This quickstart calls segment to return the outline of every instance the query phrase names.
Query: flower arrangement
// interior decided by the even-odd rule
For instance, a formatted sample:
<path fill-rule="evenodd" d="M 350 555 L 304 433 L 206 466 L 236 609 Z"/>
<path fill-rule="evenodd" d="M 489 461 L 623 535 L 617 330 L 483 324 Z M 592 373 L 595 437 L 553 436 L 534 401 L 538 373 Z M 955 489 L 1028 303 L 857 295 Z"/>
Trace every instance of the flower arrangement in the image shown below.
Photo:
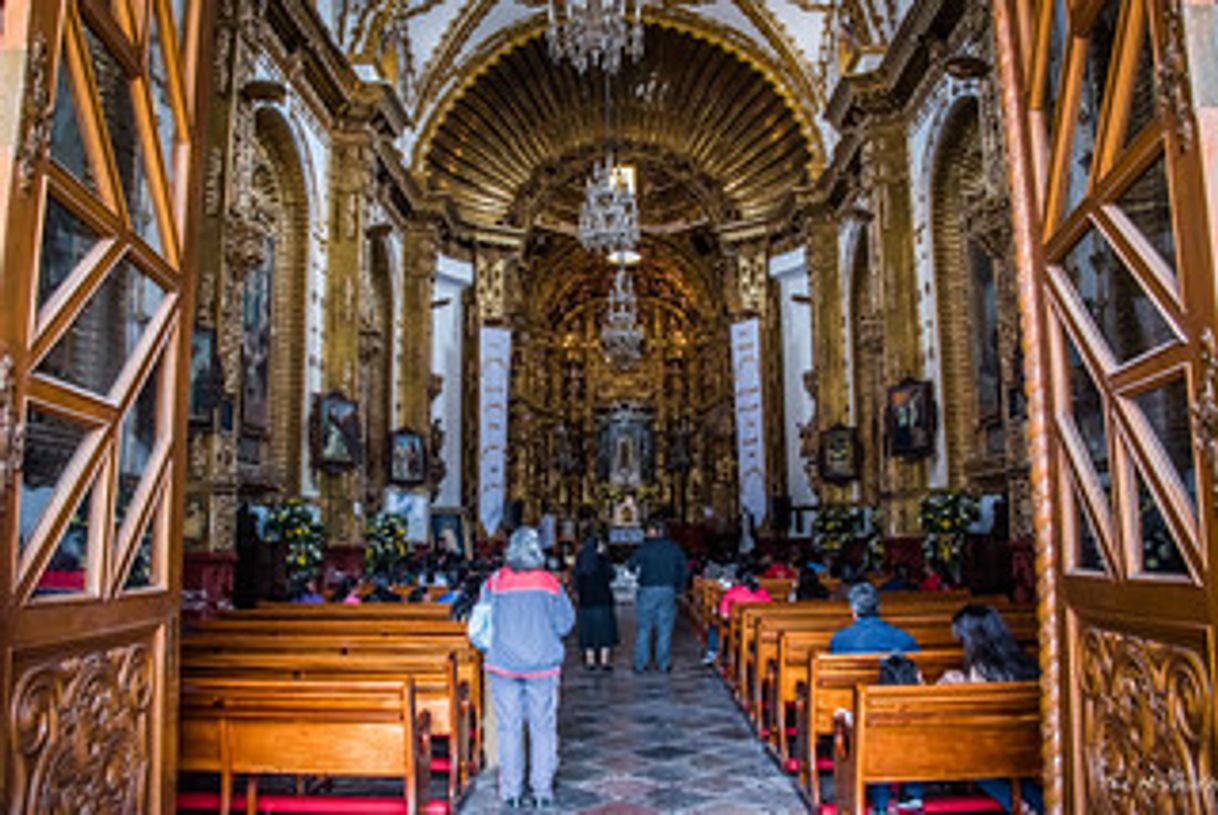
<path fill-rule="evenodd" d="M 278 542 L 284 542 L 287 548 L 286 557 L 287 571 L 291 585 L 296 588 L 309 578 L 315 575 L 322 562 L 326 532 L 319 519 L 320 513 L 316 506 L 300 498 L 290 498 L 271 510 L 266 525 L 268 540 Z"/>
<path fill-rule="evenodd" d="M 394 574 L 408 553 L 407 526 L 405 519 L 400 515 L 382 512 L 369 519 L 365 531 L 366 544 L 365 549 L 365 568 L 367 576 L 382 575 L 389 576 Z"/>
<path fill-rule="evenodd" d="M 964 491 L 949 491 L 929 495 L 922 500 L 920 508 L 920 521 L 924 533 L 923 552 L 927 565 L 954 584 L 959 584 L 963 547 L 967 528 L 978 519 L 980 512 L 978 503 L 974 497 Z"/>
<path fill-rule="evenodd" d="M 865 529 L 865 518 L 861 508 L 852 504 L 824 504 L 817 511 L 813 525 L 813 538 L 815 548 L 820 555 L 827 559 L 837 555 L 849 543 L 857 538 Z"/>

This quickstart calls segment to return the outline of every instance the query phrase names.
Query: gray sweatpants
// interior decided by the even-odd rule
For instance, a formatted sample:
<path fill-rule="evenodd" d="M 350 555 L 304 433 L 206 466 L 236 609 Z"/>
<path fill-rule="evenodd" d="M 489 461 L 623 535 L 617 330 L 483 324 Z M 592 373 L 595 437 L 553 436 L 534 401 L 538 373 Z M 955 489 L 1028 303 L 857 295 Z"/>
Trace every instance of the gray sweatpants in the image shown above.
<path fill-rule="evenodd" d="M 524 729 L 527 721 L 529 736 L 530 787 L 534 797 L 553 797 L 552 786 L 558 763 L 557 711 L 559 696 L 559 676 L 534 679 L 518 679 L 488 673 L 497 729 L 499 768 L 499 798 L 505 800 L 520 797 L 523 791 L 525 763 L 524 742 Z"/>

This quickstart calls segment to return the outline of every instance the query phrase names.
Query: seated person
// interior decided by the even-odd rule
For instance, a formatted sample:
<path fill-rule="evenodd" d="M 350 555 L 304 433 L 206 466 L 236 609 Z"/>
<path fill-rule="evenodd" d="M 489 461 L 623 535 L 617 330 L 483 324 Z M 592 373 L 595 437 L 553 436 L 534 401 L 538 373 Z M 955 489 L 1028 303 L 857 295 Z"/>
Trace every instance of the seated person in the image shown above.
<path fill-rule="evenodd" d="M 912 591 L 918 589 L 918 585 L 909 579 L 909 568 L 907 564 L 902 563 L 895 566 L 893 572 L 893 576 L 879 587 L 881 591 Z"/>
<path fill-rule="evenodd" d="M 771 602 L 772 598 L 766 590 L 760 586 L 755 575 L 748 573 L 740 583 L 727 590 L 722 597 L 717 612 L 720 619 L 727 620 L 730 616 L 731 608 L 738 603 L 766 603 Z M 709 665 L 713 663 L 717 657 L 718 637 L 718 625 L 712 624 L 708 631 L 707 652 L 702 663 Z"/>
<path fill-rule="evenodd" d="M 764 570 L 761 575 L 762 578 L 769 579 L 790 579 L 796 577 L 796 571 L 783 559 L 773 559 L 767 556 L 763 560 Z"/>
<path fill-rule="evenodd" d="M 348 575 L 343 578 L 335 589 L 331 599 L 333 603 L 338 603 L 346 605 L 355 605 L 361 603 L 361 599 L 357 590 L 358 586 L 357 582 L 353 576 Z"/>
<path fill-rule="evenodd" d="M 402 597 L 390 587 L 388 578 L 385 575 L 379 574 L 373 576 L 372 580 L 374 588 L 369 594 L 364 597 L 364 602 L 375 603 L 383 603 L 402 602 Z"/>
<path fill-rule="evenodd" d="M 807 563 L 801 570 L 798 580 L 793 589 L 794 599 L 798 601 L 821 599 L 828 599 L 831 593 L 828 587 L 821 582 L 819 564 Z"/>
<path fill-rule="evenodd" d="M 953 635 L 961 641 L 964 657 L 963 671 L 948 671 L 940 680 L 940 684 L 976 682 L 1004 682 L 1036 680 L 1040 673 L 1035 662 L 1023 652 L 998 612 L 990 606 L 970 604 L 965 606 L 954 616 L 952 626 Z M 1002 805 L 1008 813 L 1012 812 L 1013 798 L 1009 782 L 1004 779 L 981 779 L 976 782 L 979 787 Z M 1039 789 L 1031 780 L 1025 779 L 1020 782 L 1024 812 L 1043 812 L 1043 799 Z"/>
<path fill-rule="evenodd" d="M 325 602 L 324 596 L 319 592 L 317 580 L 314 578 L 309 578 L 305 583 L 303 588 L 297 593 L 292 602 L 300 604 L 321 604 Z"/>
<path fill-rule="evenodd" d="M 874 810 L 887 813 L 893 785 L 897 788 L 902 801 L 897 811 L 922 811 L 924 785 L 915 781 L 897 785 L 879 784 L 868 785 L 867 793 Z M 923 684 L 923 678 L 919 669 L 914 662 L 902 654 L 892 654 L 881 662 L 877 685 L 914 685 Z"/>
<path fill-rule="evenodd" d="M 830 653 L 877 653 L 918 651 L 919 647 L 911 635 L 903 630 L 884 621 L 879 616 L 880 598 L 878 590 L 868 581 L 854 584 L 849 590 L 848 599 L 855 622 L 836 632 L 830 642 Z"/>

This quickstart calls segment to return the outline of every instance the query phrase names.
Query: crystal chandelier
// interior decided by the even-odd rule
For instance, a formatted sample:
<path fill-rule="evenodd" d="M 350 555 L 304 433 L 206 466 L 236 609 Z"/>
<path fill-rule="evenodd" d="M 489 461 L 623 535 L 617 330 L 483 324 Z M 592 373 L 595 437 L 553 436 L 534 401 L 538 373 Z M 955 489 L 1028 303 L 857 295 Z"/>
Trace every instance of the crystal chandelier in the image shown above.
<path fill-rule="evenodd" d="M 579 235 L 581 244 L 590 251 L 609 254 L 634 252 L 640 238 L 638 211 L 634 188 L 633 168 L 616 165 L 612 153 L 608 153 L 604 163 L 596 165 L 585 190 L 585 199 L 580 212 Z"/>
<path fill-rule="evenodd" d="M 551 58 L 558 61 L 568 57 L 582 75 L 590 65 L 601 67 L 608 74 L 615 74 L 621 67 L 623 50 L 635 61 L 641 58 L 643 51 L 643 26 L 641 16 L 642 0 L 635 0 L 632 14 L 628 13 L 626 0 L 567 0 L 560 5 L 560 0 L 549 0 L 547 37 Z"/>
<path fill-rule="evenodd" d="M 605 323 L 602 329 L 602 342 L 605 354 L 611 363 L 620 370 L 628 369 L 638 362 L 642 356 L 643 332 L 638 321 L 636 297 L 630 271 L 624 266 L 619 266 L 615 275 L 613 287 L 610 291 Z"/>

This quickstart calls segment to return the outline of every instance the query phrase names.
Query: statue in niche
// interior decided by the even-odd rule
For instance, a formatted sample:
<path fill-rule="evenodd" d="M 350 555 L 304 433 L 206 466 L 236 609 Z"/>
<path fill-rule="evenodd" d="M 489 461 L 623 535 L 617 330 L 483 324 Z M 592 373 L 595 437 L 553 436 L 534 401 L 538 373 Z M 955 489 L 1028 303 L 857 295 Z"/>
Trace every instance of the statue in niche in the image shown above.
<path fill-rule="evenodd" d="M 614 454 L 613 483 L 631 486 L 637 486 L 640 482 L 639 460 L 636 442 L 633 436 L 625 433 L 618 436 L 615 447 Z"/>

